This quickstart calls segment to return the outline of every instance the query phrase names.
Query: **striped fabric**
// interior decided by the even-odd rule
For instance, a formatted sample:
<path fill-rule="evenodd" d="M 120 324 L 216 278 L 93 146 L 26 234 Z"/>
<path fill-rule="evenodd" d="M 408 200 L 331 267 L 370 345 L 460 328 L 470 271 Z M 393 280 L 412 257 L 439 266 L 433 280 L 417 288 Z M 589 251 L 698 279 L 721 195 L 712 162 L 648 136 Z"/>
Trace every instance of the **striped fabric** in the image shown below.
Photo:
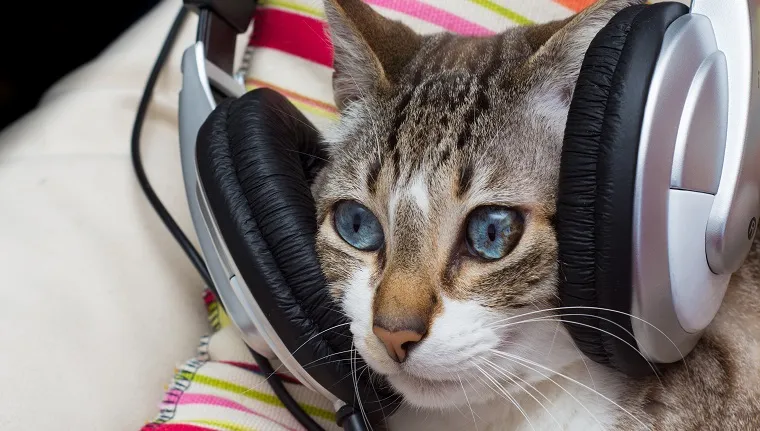
<path fill-rule="evenodd" d="M 337 119 L 331 84 L 332 70 L 332 51 L 329 39 L 325 32 L 325 18 L 321 0 L 262 0 L 254 19 L 255 24 L 249 47 L 252 63 L 247 75 L 247 88 L 271 87 L 281 92 L 312 121 L 319 130 L 323 130 Z M 564 18 L 592 3 L 594 0 L 364 0 L 376 10 L 387 17 L 401 21 L 420 33 L 425 34 L 442 31 L 472 35 L 490 35 L 514 26 Z"/>
<path fill-rule="evenodd" d="M 291 431 L 303 429 L 290 415 L 269 388 L 265 376 L 258 368 L 226 315 L 208 291 L 205 297 L 213 334 L 202 340 L 196 356 L 178 368 L 165 393 L 157 417 L 143 427 L 141 431 Z M 282 93 L 322 131 L 338 118 L 331 87 L 332 67 L 332 48 L 325 30 L 325 19 L 321 0 L 260 0 L 260 7 L 254 17 L 255 26 L 248 49 L 251 60 L 246 79 L 247 89 L 270 87 Z M 474 35 L 489 35 L 514 26 L 564 18 L 590 4 L 594 0 L 364 0 L 388 18 L 400 20 L 421 33 L 444 31 Z M 283 379 L 288 390 L 307 412 L 326 429 L 338 431 L 329 402 L 283 373 Z"/>
<path fill-rule="evenodd" d="M 195 357 L 186 362 L 175 370 L 175 374 L 163 397 L 158 416 L 143 427 L 142 431 L 299 431 L 303 429 L 284 407 L 271 390 L 266 380 L 267 375 L 259 369 L 226 314 L 210 292 L 206 291 L 204 297 L 213 334 L 202 339 Z M 283 371 L 277 373 L 288 391 L 299 403 L 303 409 L 328 431 L 341 430 L 335 423 L 335 415 L 328 401 L 304 386 Z"/>

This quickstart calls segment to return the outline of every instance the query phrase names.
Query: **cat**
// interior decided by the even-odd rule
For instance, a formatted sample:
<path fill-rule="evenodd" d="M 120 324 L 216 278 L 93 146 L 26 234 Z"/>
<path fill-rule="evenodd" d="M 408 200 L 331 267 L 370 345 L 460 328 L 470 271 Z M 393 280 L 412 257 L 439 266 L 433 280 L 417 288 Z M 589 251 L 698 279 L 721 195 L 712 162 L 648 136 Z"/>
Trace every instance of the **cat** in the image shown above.
<path fill-rule="evenodd" d="M 756 242 L 745 264 L 733 277 L 723 306 L 696 349 L 683 362 L 665 369 L 663 376 L 632 379 L 583 357 L 556 315 L 558 266 L 554 219 L 561 148 L 568 109 L 584 53 L 593 37 L 616 12 L 641 0 L 601 0 L 567 19 L 507 30 L 492 37 L 471 37 L 448 34 L 418 35 L 402 23 L 387 19 L 359 0 L 325 0 L 325 7 L 334 53 L 333 88 L 341 119 L 325 137 L 329 159 L 313 184 L 318 220 L 317 251 L 332 295 L 349 320 L 355 348 L 374 372 L 384 375 L 405 400 L 401 408 L 386 420 L 391 430 L 719 430 L 760 430 L 760 258 Z M 506 323 L 510 317 L 543 309 L 543 313 L 520 324 Z M 393 335 L 386 330 L 393 327 L 407 330 Z"/>

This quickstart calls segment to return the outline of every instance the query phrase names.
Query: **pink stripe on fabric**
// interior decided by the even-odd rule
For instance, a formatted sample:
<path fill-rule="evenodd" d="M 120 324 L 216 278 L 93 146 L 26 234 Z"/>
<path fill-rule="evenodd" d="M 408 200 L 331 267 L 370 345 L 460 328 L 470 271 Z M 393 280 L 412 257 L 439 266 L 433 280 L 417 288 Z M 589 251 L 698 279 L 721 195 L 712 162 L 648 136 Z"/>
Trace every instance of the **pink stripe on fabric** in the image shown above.
<path fill-rule="evenodd" d="M 451 32 L 466 35 L 483 36 L 495 34 L 495 32 L 487 28 L 480 25 L 464 19 L 447 11 L 443 10 L 417 0 L 365 0 L 367 3 L 399 12 L 439 26 Z"/>
<path fill-rule="evenodd" d="M 240 404 L 230 400 L 216 396 L 199 394 L 191 394 L 187 393 L 183 395 L 178 404 L 180 405 L 195 404 L 201 404 L 214 405 L 240 411 L 260 417 L 276 424 L 289 431 L 299 431 L 278 421 L 260 413 L 254 411 Z"/>
<path fill-rule="evenodd" d="M 187 424 L 165 423 L 163 424 L 150 424 L 145 426 L 141 431 L 214 431 L 214 429 L 210 428 Z"/>
<path fill-rule="evenodd" d="M 249 46 L 270 48 L 314 62 L 332 68 L 333 49 L 325 30 L 326 24 L 322 21 L 295 13 L 274 9 L 259 8 L 255 14 L 253 33 L 249 42 Z"/>

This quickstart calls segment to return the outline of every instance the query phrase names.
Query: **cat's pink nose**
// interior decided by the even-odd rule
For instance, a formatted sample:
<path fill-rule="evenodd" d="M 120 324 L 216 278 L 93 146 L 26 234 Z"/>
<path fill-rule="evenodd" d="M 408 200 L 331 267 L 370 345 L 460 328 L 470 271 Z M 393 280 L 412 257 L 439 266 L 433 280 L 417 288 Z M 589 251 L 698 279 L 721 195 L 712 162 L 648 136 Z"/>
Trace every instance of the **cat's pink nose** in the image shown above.
<path fill-rule="evenodd" d="M 392 332 L 378 325 L 373 325 L 373 332 L 384 344 L 388 354 L 394 361 L 401 363 L 406 359 L 408 349 L 422 339 L 425 335 L 413 330 L 401 330 Z"/>

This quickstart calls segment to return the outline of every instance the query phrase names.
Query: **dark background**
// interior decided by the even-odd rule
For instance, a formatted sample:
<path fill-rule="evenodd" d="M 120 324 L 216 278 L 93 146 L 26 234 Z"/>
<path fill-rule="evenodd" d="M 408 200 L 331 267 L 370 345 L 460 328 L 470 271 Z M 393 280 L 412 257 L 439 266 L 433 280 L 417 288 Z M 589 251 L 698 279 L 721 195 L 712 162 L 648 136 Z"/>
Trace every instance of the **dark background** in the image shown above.
<path fill-rule="evenodd" d="M 13 1 L 3 13 L 3 23 L 0 27 L 0 38 L 4 52 L 0 50 L 0 131 L 36 106 L 43 92 L 64 75 L 94 58 L 133 23 L 158 4 L 160 0 L 129 0 L 122 2 L 100 2 L 77 1 L 65 2 Z"/>

